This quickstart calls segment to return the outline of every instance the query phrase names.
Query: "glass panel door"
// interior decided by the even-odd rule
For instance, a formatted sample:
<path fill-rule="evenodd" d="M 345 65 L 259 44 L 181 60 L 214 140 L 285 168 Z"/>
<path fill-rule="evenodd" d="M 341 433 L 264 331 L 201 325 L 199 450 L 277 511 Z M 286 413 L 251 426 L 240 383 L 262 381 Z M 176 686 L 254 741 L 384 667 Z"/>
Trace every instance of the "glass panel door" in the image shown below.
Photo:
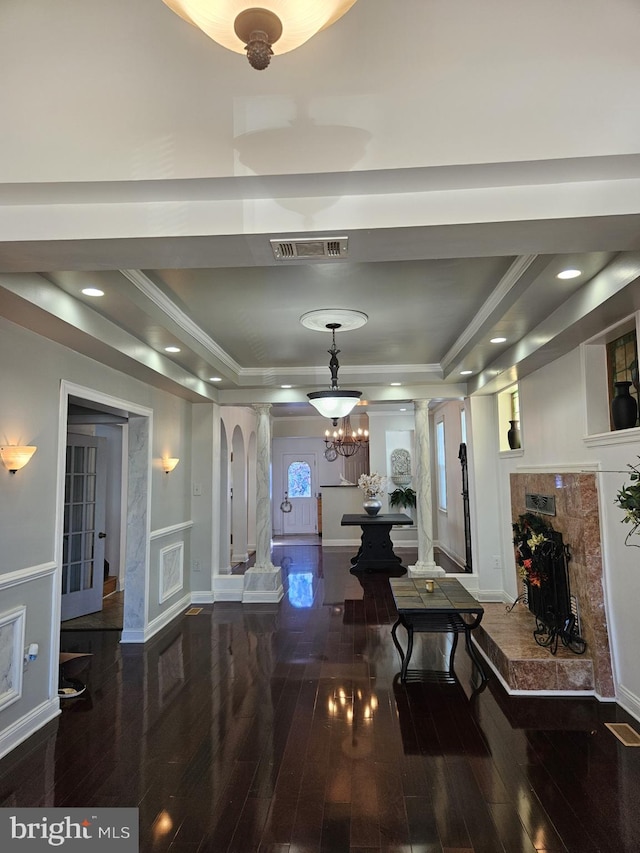
<path fill-rule="evenodd" d="M 105 454 L 101 451 L 106 439 L 82 435 L 69 435 L 66 454 L 63 544 L 62 577 L 62 605 L 61 620 L 65 620 L 101 610 L 104 578 L 104 555 L 106 491 L 106 475 Z"/>

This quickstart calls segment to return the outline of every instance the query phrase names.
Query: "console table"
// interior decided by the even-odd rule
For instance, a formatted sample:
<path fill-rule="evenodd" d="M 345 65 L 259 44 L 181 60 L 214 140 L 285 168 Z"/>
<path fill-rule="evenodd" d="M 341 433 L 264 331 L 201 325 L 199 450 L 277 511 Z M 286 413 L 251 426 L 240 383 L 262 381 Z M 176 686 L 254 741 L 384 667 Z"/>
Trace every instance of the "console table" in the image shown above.
<path fill-rule="evenodd" d="M 392 638 L 401 658 L 401 681 L 405 683 L 412 653 L 414 632 L 453 633 L 453 640 L 449 660 L 448 678 L 454 679 L 455 675 L 453 666 L 459 633 L 464 633 L 466 649 L 483 682 L 488 681 L 481 662 L 470 641 L 471 631 L 480 624 L 485 610 L 456 578 L 443 578 L 433 579 L 434 592 L 427 592 L 425 579 L 398 579 L 390 578 L 389 583 L 398 613 L 398 619 L 392 629 Z M 402 624 L 407 631 L 408 639 L 407 652 L 404 652 L 397 638 L 397 627 Z"/>
<path fill-rule="evenodd" d="M 390 535 L 391 528 L 395 525 L 410 525 L 414 522 L 408 515 L 401 513 L 390 513 L 373 516 L 365 514 L 343 514 L 341 522 L 341 526 L 360 526 L 362 530 L 361 544 L 357 553 L 351 560 L 352 571 L 380 571 L 401 568 L 401 559 L 394 553 Z"/>

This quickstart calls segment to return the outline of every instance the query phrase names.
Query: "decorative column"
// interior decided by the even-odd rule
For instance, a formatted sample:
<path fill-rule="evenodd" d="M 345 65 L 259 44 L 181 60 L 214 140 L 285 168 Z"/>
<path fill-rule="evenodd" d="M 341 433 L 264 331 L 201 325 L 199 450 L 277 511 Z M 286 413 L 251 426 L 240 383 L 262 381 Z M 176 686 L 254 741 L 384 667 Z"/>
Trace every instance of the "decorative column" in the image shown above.
<path fill-rule="evenodd" d="M 253 407 L 257 414 L 256 440 L 256 558 L 255 565 L 246 571 L 244 577 L 243 603 L 278 603 L 283 596 L 281 569 L 271 564 L 271 538 L 272 534 L 270 488 L 271 451 L 270 404 L 254 404 Z"/>
<path fill-rule="evenodd" d="M 416 488 L 416 505 L 418 544 L 418 558 L 416 564 L 408 568 L 409 577 L 431 576 L 444 574 L 444 570 L 437 566 L 434 559 L 433 544 L 433 527 L 431 481 L 431 468 L 429 418 L 429 400 L 414 400 L 416 474 L 415 478 Z"/>

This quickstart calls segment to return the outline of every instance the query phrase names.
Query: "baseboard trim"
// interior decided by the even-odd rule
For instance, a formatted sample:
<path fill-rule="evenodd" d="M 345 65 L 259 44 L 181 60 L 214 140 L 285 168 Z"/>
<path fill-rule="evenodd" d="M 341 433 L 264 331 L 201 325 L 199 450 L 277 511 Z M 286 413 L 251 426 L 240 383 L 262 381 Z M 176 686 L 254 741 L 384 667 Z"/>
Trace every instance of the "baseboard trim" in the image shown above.
<path fill-rule="evenodd" d="M 617 690 L 618 696 L 616 700 L 621 707 L 635 718 L 640 721 L 640 698 L 622 684 L 617 684 Z"/>
<path fill-rule="evenodd" d="M 16 721 L 0 734 L 0 759 L 6 755 L 52 720 L 59 716 L 61 712 L 59 700 L 57 696 L 55 698 L 42 703 L 27 714 Z"/>
<path fill-rule="evenodd" d="M 280 602 L 284 596 L 284 590 L 282 585 L 278 589 L 271 591 L 260 590 L 248 591 L 244 591 L 242 597 L 242 604 L 276 604 Z"/>
<path fill-rule="evenodd" d="M 213 587 L 213 602 L 226 601 L 241 602 L 244 588 L 244 575 L 219 575 L 214 578 Z"/>
<path fill-rule="evenodd" d="M 135 630 L 123 630 L 120 641 L 121 644 L 130 643 L 145 643 L 185 611 L 191 603 L 191 593 L 187 593 L 169 608 L 161 613 L 144 628 Z"/>

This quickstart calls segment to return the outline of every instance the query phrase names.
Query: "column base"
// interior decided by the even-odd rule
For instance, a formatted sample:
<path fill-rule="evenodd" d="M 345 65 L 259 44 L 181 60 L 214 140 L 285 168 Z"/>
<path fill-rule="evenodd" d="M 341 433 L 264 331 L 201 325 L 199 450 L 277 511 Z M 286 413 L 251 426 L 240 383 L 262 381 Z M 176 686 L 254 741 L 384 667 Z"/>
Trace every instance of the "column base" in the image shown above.
<path fill-rule="evenodd" d="M 248 569 L 244 574 L 244 587 L 242 597 L 242 603 L 277 603 L 282 600 L 284 593 L 282 582 L 281 568 L 272 565 L 260 566 L 256 565 Z"/>
<path fill-rule="evenodd" d="M 412 578 L 414 577 L 418 578 L 437 577 L 443 576 L 447 573 L 434 562 L 425 562 L 419 561 L 414 565 L 408 567 L 408 576 Z"/>

